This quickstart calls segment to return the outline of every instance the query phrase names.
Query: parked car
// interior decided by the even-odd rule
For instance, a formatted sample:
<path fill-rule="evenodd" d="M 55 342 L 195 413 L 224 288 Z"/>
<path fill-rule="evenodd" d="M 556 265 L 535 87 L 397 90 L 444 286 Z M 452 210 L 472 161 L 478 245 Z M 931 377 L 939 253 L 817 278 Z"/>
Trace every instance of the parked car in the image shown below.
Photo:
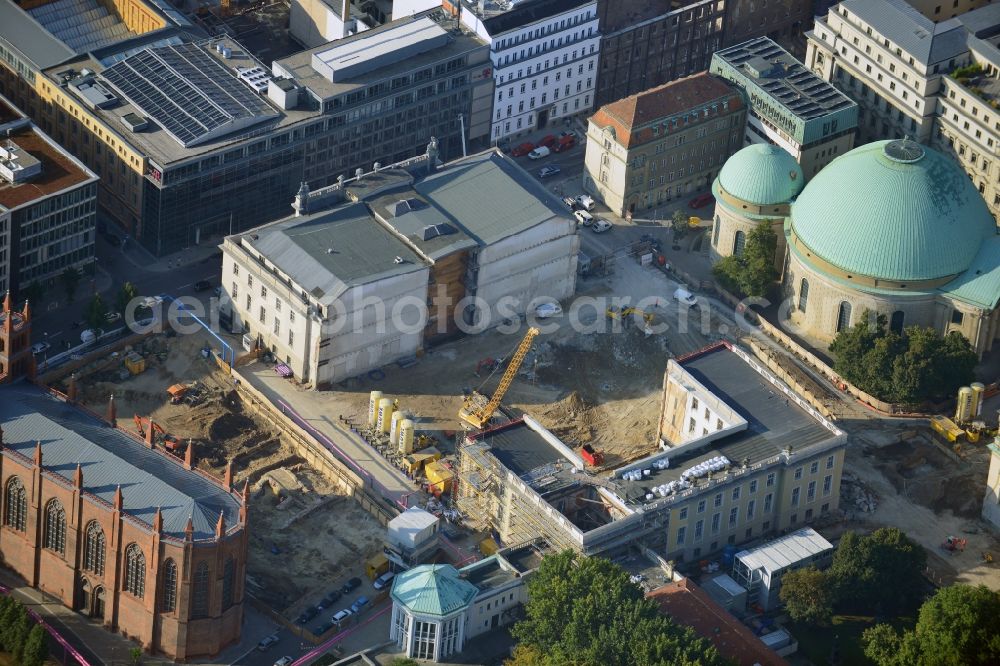
<path fill-rule="evenodd" d="M 561 172 L 561 166 L 552 164 L 554 165 L 547 165 L 542 168 L 538 171 L 538 178 L 544 178 L 558 174 Z"/>
<path fill-rule="evenodd" d="M 510 151 L 513 157 L 519 157 L 527 155 L 535 149 L 535 145 L 530 142 L 526 142 L 520 144 Z"/>
<path fill-rule="evenodd" d="M 266 651 L 273 645 L 279 642 L 279 638 L 277 634 L 273 634 L 268 636 L 261 640 L 258 644 L 257 649 L 261 651 Z"/>
<path fill-rule="evenodd" d="M 31 348 L 32 353 L 36 355 L 41 354 L 45 352 L 52 347 L 48 342 L 40 342 L 32 345 Z"/>
<path fill-rule="evenodd" d="M 211 283 L 207 280 L 200 280 L 194 283 L 194 290 L 197 292 L 206 291 L 211 289 Z"/>
<path fill-rule="evenodd" d="M 714 196 L 710 193 L 705 193 L 695 197 L 688 202 L 688 206 L 693 209 L 701 208 L 715 201 Z"/>
<path fill-rule="evenodd" d="M 341 596 L 340 590 L 334 590 L 324 596 L 317 606 L 318 609 L 323 610 L 330 608 Z"/>
<path fill-rule="evenodd" d="M 324 621 L 317 625 L 312 629 L 312 633 L 316 636 L 321 636 L 331 629 L 333 628 L 334 624 L 329 621 Z"/>
<path fill-rule="evenodd" d="M 590 213 L 585 210 L 578 210 L 574 212 L 574 216 L 580 225 L 589 226 L 594 222 L 594 217 Z"/>
<path fill-rule="evenodd" d="M 557 303 L 543 303 L 535 308 L 535 314 L 537 318 L 542 319 L 553 317 L 562 314 L 562 307 Z"/>
<path fill-rule="evenodd" d="M 341 590 L 342 594 L 348 594 L 352 591 L 357 588 L 361 585 L 361 579 L 356 577 L 350 579 L 342 586 Z"/>
<path fill-rule="evenodd" d="M 575 139 L 577 135 L 576 131 L 572 130 L 565 130 L 567 131 L 562 131 L 560 134 L 560 138 L 570 137 Z"/>
<path fill-rule="evenodd" d="M 561 152 L 575 146 L 576 141 L 574 137 L 570 136 L 564 136 L 551 148 L 555 152 Z"/>
<path fill-rule="evenodd" d="M 673 298 L 680 303 L 689 307 L 697 305 L 697 299 L 688 291 L 682 288 L 677 288 L 673 294 Z"/>
<path fill-rule="evenodd" d="M 575 201 L 578 206 L 588 211 L 592 210 L 595 206 L 595 202 L 591 196 L 584 194 L 576 196 Z"/>
<path fill-rule="evenodd" d="M 390 571 L 383 574 L 373 581 L 373 588 L 376 590 L 381 590 L 391 585 L 392 581 L 395 577 L 395 573 Z"/>
<path fill-rule="evenodd" d="M 117 312 L 109 312 L 105 314 L 105 321 L 109 323 L 113 323 L 119 321 L 121 318 L 121 314 Z"/>
<path fill-rule="evenodd" d="M 369 599 L 365 596 L 361 596 L 351 605 L 350 609 L 352 613 L 357 614 L 369 603 Z"/>
<path fill-rule="evenodd" d="M 288 666 L 294 662 L 294 658 L 290 656 L 284 656 L 274 663 L 274 666 Z"/>
<path fill-rule="evenodd" d="M 591 228 L 594 233 L 602 233 L 610 230 L 613 226 L 609 221 L 599 218 L 597 218 L 594 222 Z"/>
<path fill-rule="evenodd" d="M 339 627 L 341 626 L 343 622 L 347 620 L 353 613 L 350 609 L 343 609 L 331 617 L 331 622 L 335 625 Z"/>
<path fill-rule="evenodd" d="M 213 295 L 217 298 L 221 297 L 222 293 L 222 287 L 220 286 L 216 286 L 213 291 Z"/>
<path fill-rule="evenodd" d="M 576 207 L 576 201 L 573 197 L 567 196 L 562 197 L 562 201 L 570 210 L 574 210 Z"/>
<path fill-rule="evenodd" d="M 558 140 L 558 137 L 550 134 L 543 137 L 538 143 L 539 146 L 543 146 L 551 148 Z"/>
<path fill-rule="evenodd" d="M 319 612 L 315 607 L 309 607 L 304 610 L 296 620 L 296 624 L 303 625 L 317 616 Z"/>
<path fill-rule="evenodd" d="M 544 146 L 539 146 L 533 150 L 528 153 L 528 158 L 534 160 L 540 159 L 545 157 L 551 154 L 550 149 Z"/>

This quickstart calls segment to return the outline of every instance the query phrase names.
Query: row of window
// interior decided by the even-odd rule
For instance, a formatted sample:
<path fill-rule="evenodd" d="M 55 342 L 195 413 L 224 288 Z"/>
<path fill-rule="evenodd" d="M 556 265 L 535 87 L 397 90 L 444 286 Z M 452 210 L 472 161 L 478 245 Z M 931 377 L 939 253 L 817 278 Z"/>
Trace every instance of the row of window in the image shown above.
<path fill-rule="evenodd" d="M 44 548 L 65 557 L 66 543 L 66 516 L 64 507 L 58 499 L 52 499 L 45 505 L 42 542 Z M 25 488 L 18 477 L 12 477 L 7 484 L 4 495 L 3 525 L 20 532 L 26 532 L 27 501 Z M 84 532 L 83 569 L 101 577 L 105 574 L 106 554 L 106 537 L 99 523 L 95 520 L 89 522 Z M 138 544 L 130 543 L 125 550 L 125 564 L 122 590 L 140 599 L 145 596 L 146 566 L 144 554 Z M 192 618 L 207 617 L 209 610 L 210 576 L 207 562 L 201 562 L 195 569 L 192 591 Z M 177 567 L 173 559 L 168 559 L 163 562 L 160 610 L 165 613 L 176 611 L 177 588 Z M 234 605 L 235 571 L 236 566 L 234 557 L 228 557 L 224 565 L 222 599 L 223 611 Z"/>

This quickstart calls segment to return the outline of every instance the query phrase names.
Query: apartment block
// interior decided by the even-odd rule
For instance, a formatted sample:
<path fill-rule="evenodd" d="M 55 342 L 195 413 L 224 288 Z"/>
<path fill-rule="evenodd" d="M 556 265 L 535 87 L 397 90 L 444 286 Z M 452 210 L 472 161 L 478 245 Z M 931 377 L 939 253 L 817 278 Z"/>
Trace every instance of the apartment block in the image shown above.
<path fill-rule="evenodd" d="M 92 268 L 95 260 L 96 206 L 98 177 L 76 158 L 49 137 L 7 99 L 0 94 L 0 229 L 0 294 L 10 290 L 18 294 L 28 285 L 47 283 L 70 267 L 80 270 Z"/>
<path fill-rule="evenodd" d="M 489 44 L 495 90 L 490 138 L 494 143 L 546 127 L 553 123 L 589 113 L 593 109 L 600 41 L 596 0 L 532 0 L 516 3 L 489 1 L 454 0 L 444 3 L 445 9 L 458 16 L 461 23 Z"/>
<path fill-rule="evenodd" d="M 723 0 L 696 0 L 692 2 L 678 2 L 674 0 L 599 0 L 597 9 L 601 36 L 599 70 L 594 104 L 599 107 L 652 88 L 708 69 L 712 56 L 724 43 L 724 19 L 727 2 Z"/>
<path fill-rule="evenodd" d="M 639 211 L 648 211 L 679 197 L 709 186 L 727 158 L 742 147 L 747 110 L 739 90 L 722 79 L 704 72 L 660 86 L 601 107 L 589 120 L 583 184 L 585 189 L 601 200 L 618 215 L 631 216 Z"/>
<path fill-rule="evenodd" d="M 762 37 L 715 52 L 710 72 L 731 82 L 744 92 L 750 107 L 746 129 L 746 144 L 769 143 L 781 147 L 799 163 L 807 180 L 829 162 L 853 148 L 857 122 L 857 105 L 831 84 L 819 78 L 770 38 Z"/>
<path fill-rule="evenodd" d="M 833 7 L 825 18 L 818 18 L 808 37 L 807 66 L 858 103 L 858 144 L 880 139 L 909 137 L 953 155 L 975 183 L 995 217 L 1000 215 L 995 147 L 998 123 L 996 88 L 1000 49 L 996 27 L 1000 22 L 1000 6 L 978 2 L 957 2 L 946 8 L 943 3 L 897 0 L 846 0 Z M 964 7 L 970 11 L 958 13 Z"/>

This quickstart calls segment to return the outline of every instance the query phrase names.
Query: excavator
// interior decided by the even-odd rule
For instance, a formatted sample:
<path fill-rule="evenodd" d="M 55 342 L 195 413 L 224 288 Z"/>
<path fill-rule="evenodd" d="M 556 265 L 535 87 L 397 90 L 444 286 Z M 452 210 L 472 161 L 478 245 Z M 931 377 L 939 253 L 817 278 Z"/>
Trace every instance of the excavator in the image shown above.
<path fill-rule="evenodd" d="M 606 316 L 611 319 L 620 319 L 624 320 L 631 315 L 640 315 L 647 325 L 652 324 L 654 319 L 654 315 L 635 307 L 627 307 L 620 310 L 613 307 L 606 308 Z"/>
<path fill-rule="evenodd" d="M 460 419 L 476 429 L 482 430 L 489 422 L 514 379 L 539 330 L 534 327 L 530 327 L 511 358 L 495 392 L 490 399 L 478 391 L 474 391 L 465 400 L 459 414 Z"/>
<path fill-rule="evenodd" d="M 159 443 L 168 451 L 177 455 L 182 455 L 186 448 L 186 444 L 181 440 L 167 433 L 159 424 L 152 422 L 152 427 L 155 440 Z M 144 439 L 146 438 L 146 428 L 149 427 L 150 419 L 134 414 L 134 420 L 139 435 Z"/>

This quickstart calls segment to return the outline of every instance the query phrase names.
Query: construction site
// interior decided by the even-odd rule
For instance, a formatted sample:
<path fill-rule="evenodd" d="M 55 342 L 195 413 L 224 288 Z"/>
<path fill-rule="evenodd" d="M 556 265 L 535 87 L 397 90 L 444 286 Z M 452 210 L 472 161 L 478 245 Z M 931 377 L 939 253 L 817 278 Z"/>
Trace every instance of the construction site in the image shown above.
<path fill-rule="evenodd" d="M 221 478 L 228 464 L 233 465 L 234 485 L 249 484 L 252 522 L 247 578 L 249 591 L 255 599 L 287 617 L 294 617 L 303 606 L 315 603 L 317 581 L 334 581 L 359 574 L 362 562 L 381 550 L 385 529 L 339 486 L 299 457 L 279 430 L 245 408 L 230 376 L 219 368 L 213 357 L 205 352 L 208 335 L 152 335 L 125 351 L 88 363 L 58 381 L 53 387 L 67 393 L 73 380 L 80 403 L 97 413 L 106 414 L 112 393 L 120 428 L 145 439 L 152 420 L 153 442 L 183 459 L 190 452 L 194 466 Z"/>
<path fill-rule="evenodd" d="M 238 375 L 261 390 L 278 381 L 289 405 L 313 403 L 357 432 L 358 441 L 414 481 L 410 507 L 438 495 L 431 508 L 451 524 L 452 536 L 490 550 L 545 538 L 551 547 L 612 554 L 648 548 L 665 559 L 694 562 L 721 549 L 727 540 L 677 546 L 678 511 L 714 488 L 748 484 L 781 467 L 842 451 L 832 506 L 815 516 L 815 524 L 832 539 L 844 529 L 873 529 L 881 525 L 901 526 L 931 552 L 931 572 L 940 581 L 981 582 L 1000 590 L 1000 574 L 983 554 L 1000 554 L 1000 542 L 978 517 L 987 475 L 985 440 L 955 444 L 927 425 L 858 417 L 858 407 L 785 358 L 783 369 L 800 384 L 817 385 L 816 395 L 783 394 L 796 405 L 779 405 L 783 384 L 765 375 L 769 362 L 744 350 L 759 347 L 780 355 L 760 340 L 733 340 L 734 325 L 720 305 L 705 300 L 709 323 L 680 327 L 676 306 L 654 295 L 671 293 L 676 283 L 665 272 L 622 261 L 613 274 L 579 284 L 583 296 L 608 297 L 631 293 L 632 302 L 653 297 L 643 312 L 653 317 L 614 318 L 603 305 L 579 311 L 580 326 L 563 325 L 534 334 L 525 325 L 513 335 L 491 330 L 426 349 L 415 364 L 394 365 L 318 392 L 276 375 L 273 360 L 261 359 L 237 368 Z M 248 577 L 253 596 L 288 619 L 315 602 L 321 586 L 361 574 L 363 561 L 381 550 L 385 529 L 336 480 L 304 459 L 276 426 L 245 408 L 232 376 L 219 368 L 207 334 L 175 336 L 165 332 L 74 370 L 78 398 L 94 412 L 105 413 L 113 393 L 120 427 L 144 438 L 151 429 L 156 443 L 219 477 L 232 462 L 236 485 L 249 482 L 253 525 Z M 710 344 L 733 341 L 742 358 L 735 367 L 758 393 L 736 409 L 794 443 L 795 456 L 777 446 L 723 441 L 689 449 L 661 444 L 666 369 L 672 359 L 684 359 Z M 697 359 L 678 365 L 729 400 L 742 389 L 714 378 L 706 384 Z M 943 549 L 948 538 L 965 539 L 961 548 Z M 666 331 L 649 334 L 648 324 L 667 324 Z M 752 538 L 786 527 L 776 522 Z M 68 374 L 55 387 L 68 392 Z"/>

